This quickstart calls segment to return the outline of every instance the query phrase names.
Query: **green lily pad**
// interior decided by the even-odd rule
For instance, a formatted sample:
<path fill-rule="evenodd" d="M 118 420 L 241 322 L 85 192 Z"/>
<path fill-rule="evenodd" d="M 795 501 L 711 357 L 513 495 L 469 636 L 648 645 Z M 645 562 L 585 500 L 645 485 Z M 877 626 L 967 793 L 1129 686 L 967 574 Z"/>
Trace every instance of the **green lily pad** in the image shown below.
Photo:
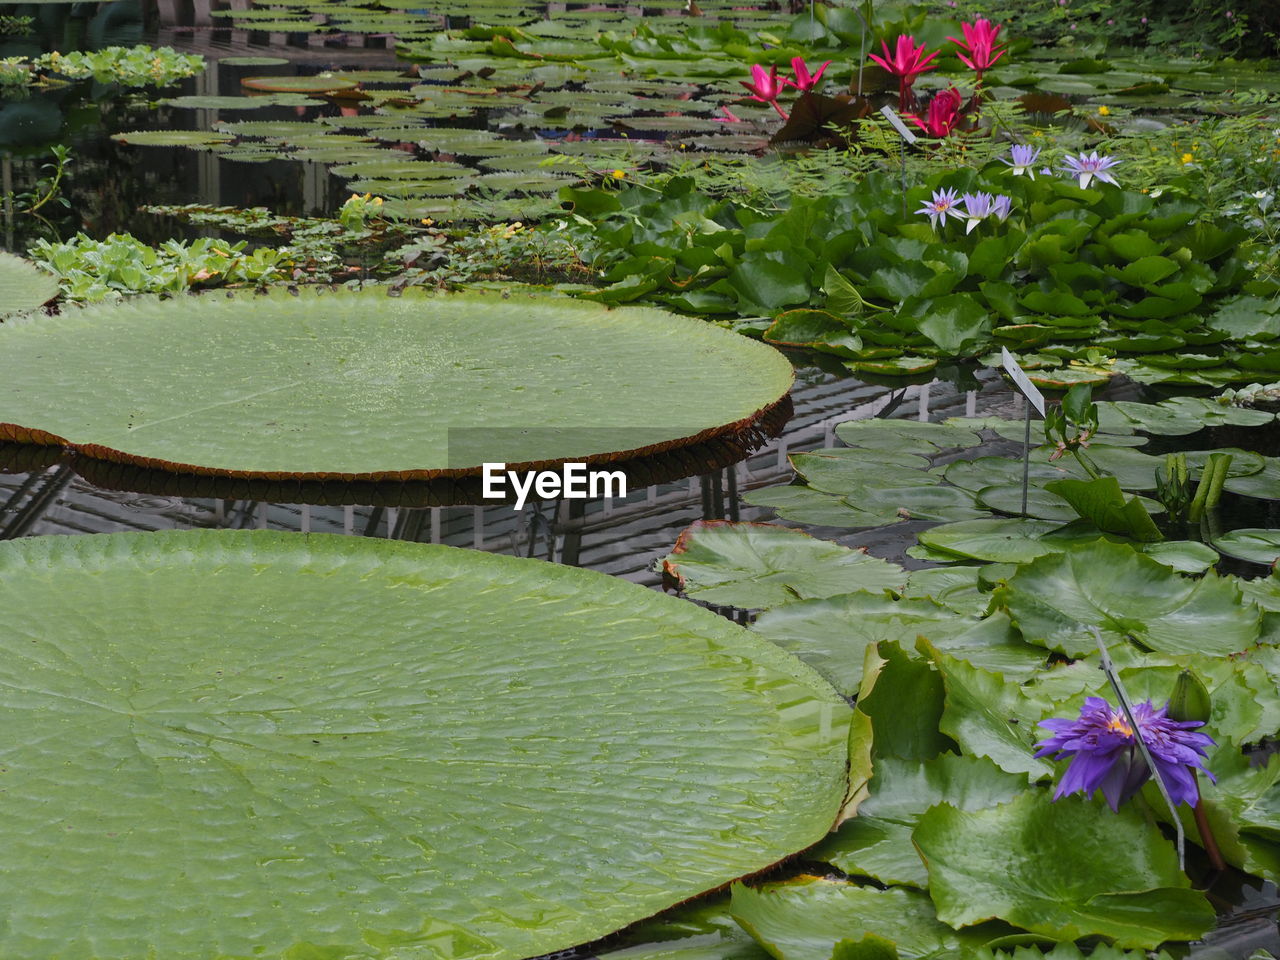
<path fill-rule="evenodd" d="M 134 146 L 173 147 L 177 146 L 199 148 L 232 141 L 233 136 L 200 130 L 148 130 L 121 133 L 112 135 L 113 140 Z"/>
<path fill-rule="evenodd" d="M 1045 536 L 1061 527 L 1061 522 L 1031 519 L 1002 518 L 998 519 L 979 519 L 946 524 L 921 532 L 918 536 L 920 544 L 957 559 L 973 559 L 987 561 L 1023 563 L 1055 551 L 1056 547 L 1042 542 Z"/>
<path fill-rule="evenodd" d="M 1034 560 L 1009 579 L 999 595 L 1012 618 L 1027 640 L 1073 656 L 1086 656 L 1098 650 L 1089 629 L 1096 626 L 1108 643 L 1131 637 L 1144 647 L 1166 654 L 1207 653 L 1223 657 L 1245 649 L 1257 641 L 1261 627 L 1261 612 L 1256 606 L 1243 604 L 1240 589 L 1233 581 L 1210 572 L 1197 580 L 1188 578 L 1122 544 L 1098 541 Z"/>
<path fill-rule="evenodd" d="M 6 608 L 25 611 L 2 628 L 4 727 L 13 734 L 4 765 L 5 901 L 13 916 L 42 917 L 48 922 L 9 925 L 0 935 L 5 955 L 131 960 L 136 957 L 315 956 L 405 957 L 410 954 L 517 960 L 586 942 L 783 858 L 824 836 L 846 799 L 850 711 L 826 683 L 789 655 L 707 611 L 593 572 L 445 547 L 333 536 L 201 531 L 11 540 L 0 552 L 0 586 Z"/>
<path fill-rule="evenodd" d="M 355 88 L 359 81 L 330 74 L 319 74 L 311 76 L 271 76 L 249 77 L 241 80 L 241 86 L 247 89 L 268 92 L 279 92 L 313 94 L 321 94 L 347 90 Z"/>
<path fill-rule="evenodd" d="M 928 874 L 910 835 L 919 818 L 932 806 L 945 802 L 961 810 L 977 810 L 1011 800 L 1027 788 L 1027 777 L 1004 772 L 986 758 L 943 754 L 922 763 L 890 756 L 876 756 L 869 794 L 859 807 L 857 817 L 842 824 L 838 830 L 810 852 L 813 857 L 832 864 L 850 876 L 869 876 L 883 883 L 928 887 Z"/>
<path fill-rule="evenodd" d="M 930 893 L 941 920 L 958 928 L 996 917 L 1051 938 L 1067 940 L 1101 934 L 1122 947 L 1154 948 L 1166 940 L 1194 940 L 1212 927 L 1216 915 L 1202 893 L 1190 889 L 1189 878 L 1179 868 L 1173 846 L 1130 805 L 1113 814 L 1096 803 L 1069 796 L 1052 803 L 1047 790 L 1032 790 L 1008 804 L 968 813 L 942 803 L 924 814 L 912 835 L 929 869 Z M 991 860 L 991 851 L 999 851 L 998 865 Z"/>
<path fill-rule="evenodd" d="M 1230 531 L 1212 539 L 1213 546 L 1222 553 L 1235 558 L 1271 566 L 1280 558 L 1280 531 L 1260 528 L 1243 528 Z"/>
<path fill-rule="evenodd" d="M 662 562 L 662 569 L 690 596 L 709 603 L 736 606 L 745 609 L 769 608 L 804 599 L 828 597 L 863 590 L 901 589 L 907 576 L 899 566 L 832 542 L 816 539 L 793 529 L 767 524 L 712 521 L 697 523 L 683 531 L 671 553 Z"/>
<path fill-rule="evenodd" d="M 483 463 L 533 464 L 577 460 L 613 461 L 720 437 L 751 444 L 762 420 L 784 416 L 792 366 L 771 348 L 698 321 L 647 309 L 609 309 L 567 298 L 494 292 L 435 297 L 407 292 L 395 298 L 375 288 L 359 293 L 190 298 L 181 303 L 150 301 L 78 310 L 36 323 L 6 323 L 0 330 L 0 377 L 7 394 L 0 434 L 9 440 L 74 445 L 90 456 L 162 469 L 275 479 L 411 479 L 478 475 Z"/>
<path fill-rule="evenodd" d="M 868 645 L 884 641 L 896 641 L 911 646 L 920 635 L 938 639 L 967 631 L 973 625 L 972 621 L 929 599 L 891 599 L 884 595 L 864 591 L 823 598 L 792 602 L 765 612 L 754 623 L 752 629 L 803 659 L 831 681 L 840 692 L 849 697 L 855 696 L 862 681 L 865 652 Z"/>
<path fill-rule="evenodd" d="M 737 883 L 732 889 L 731 914 L 778 960 L 831 960 L 833 948 L 840 943 L 862 939 L 869 934 L 893 944 L 901 960 L 931 960 L 961 956 L 991 939 L 993 934 L 979 930 L 955 930 L 939 921 L 926 894 L 900 888 L 881 890 L 843 882 L 804 878 L 795 881 L 770 885 L 758 890 Z"/>
<path fill-rule="evenodd" d="M 56 278 L 19 257 L 0 251 L 0 318 L 6 317 L 36 309 L 57 296 L 59 287 Z"/>
<path fill-rule="evenodd" d="M 1007 681 L 998 674 L 976 667 L 967 661 L 943 653 L 926 641 L 922 645 L 942 677 L 945 691 L 945 709 L 939 724 L 940 730 L 956 741 L 967 755 L 988 758 L 1006 772 L 1040 777 L 1050 773 L 1052 768 L 1048 761 L 1034 758 L 1035 722 L 1043 715 L 1044 707 L 1025 695 L 1018 684 Z"/>
<path fill-rule="evenodd" d="M 290 62 L 285 58 L 266 56 L 234 56 L 220 58 L 217 62 L 222 65 L 235 66 L 270 66 L 283 65 Z"/>

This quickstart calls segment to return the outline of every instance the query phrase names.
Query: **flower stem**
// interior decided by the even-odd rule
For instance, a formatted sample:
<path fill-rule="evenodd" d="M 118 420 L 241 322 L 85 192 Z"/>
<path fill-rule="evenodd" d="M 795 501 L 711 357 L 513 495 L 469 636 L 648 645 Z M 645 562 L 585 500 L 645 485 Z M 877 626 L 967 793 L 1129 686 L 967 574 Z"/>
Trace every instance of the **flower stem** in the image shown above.
<path fill-rule="evenodd" d="M 780 105 L 776 99 L 771 101 L 771 104 L 785 122 L 790 120 L 789 115 Z"/>
<path fill-rule="evenodd" d="M 1222 855 L 1208 820 L 1207 814 L 1204 808 L 1202 797 L 1198 793 L 1196 803 L 1193 809 L 1194 817 L 1202 846 L 1205 850 L 1215 870 L 1221 872 L 1227 870 L 1227 865 Z"/>

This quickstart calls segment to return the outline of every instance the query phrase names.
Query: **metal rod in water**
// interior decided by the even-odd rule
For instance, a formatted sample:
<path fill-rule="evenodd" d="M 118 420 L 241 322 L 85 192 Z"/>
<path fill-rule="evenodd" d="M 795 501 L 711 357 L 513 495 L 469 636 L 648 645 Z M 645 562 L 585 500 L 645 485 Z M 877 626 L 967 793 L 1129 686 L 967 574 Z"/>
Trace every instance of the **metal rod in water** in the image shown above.
<path fill-rule="evenodd" d="M 1179 869 L 1185 871 L 1185 833 L 1175 805 L 1146 742 L 1141 729 L 1136 721 L 1129 696 L 1120 679 L 1109 656 L 1108 650 L 1099 630 L 1095 627 L 1090 627 L 1101 654 L 1101 668 L 1105 673 L 1126 717 L 1135 740 L 1154 780 L 1170 811 L 1175 829 Z"/>
<path fill-rule="evenodd" d="M 1031 404 L 1024 396 L 1023 403 L 1025 411 L 1024 437 L 1023 444 L 1023 469 L 1021 499 L 1021 513 L 1024 518 L 1027 516 L 1028 504 L 1029 472 L 1029 464 L 1031 429 Z"/>

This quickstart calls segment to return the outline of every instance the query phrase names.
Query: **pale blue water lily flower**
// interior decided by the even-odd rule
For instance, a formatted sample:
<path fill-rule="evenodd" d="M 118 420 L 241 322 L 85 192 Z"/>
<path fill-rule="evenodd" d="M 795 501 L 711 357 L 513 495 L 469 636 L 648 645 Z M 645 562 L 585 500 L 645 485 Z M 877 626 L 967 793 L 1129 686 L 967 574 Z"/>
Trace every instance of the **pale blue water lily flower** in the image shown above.
<path fill-rule="evenodd" d="M 1110 168 L 1122 161 L 1108 156 L 1102 157 L 1096 151 L 1088 155 L 1082 152 L 1077 158 L 1069 155 L 1064 158 L 1064 170 L 1068 175 L 1077 177 L 1081 188 L 1086 188 L 1095 176 L 1100 182 L 1118 185 L 1116 181 L 1109 172 Z"/>
<path fill-rule="evenodd" d="M 992 213 L 994 201 L 992 194 L 983 192 L 976 193 L 964 193 L 963 202 L 967 219 L 966 228 L 966 234 L 970 233 L 982 220 Z"/>
<path fill-rule="evenodd" d="M 1001 161 L 1010 167 L 1013 174 L 1019 176 L 1025 174 L 1034 179 L 1033 165 L 1041 152 L 1040 148 L 1034 148 L 1028 145 L 1013 145 L 1010 150 L 1011 159 L 1001 158 Z"/>
<path fill-rule="evenodd" d="M 930 219 L 932 225 L 937 228 L 940 221 L 944 226 L 948 217 L 962 219 L 965 215 L 957 208 L 962 204 L 957 191 L 952 189 L 933 190 L 932 200 L 924 202 L 923 206 L 917 211 L 917 215 L 927 215 Z"/>
<path fill-rule="evenodd" d="M 1011 210 L 1011 197 L 1002 194 L 995 196 L 992 206 L 992 213 L 997 217 L 1000 222 L 1005 222 L 1009 217 Z"/>

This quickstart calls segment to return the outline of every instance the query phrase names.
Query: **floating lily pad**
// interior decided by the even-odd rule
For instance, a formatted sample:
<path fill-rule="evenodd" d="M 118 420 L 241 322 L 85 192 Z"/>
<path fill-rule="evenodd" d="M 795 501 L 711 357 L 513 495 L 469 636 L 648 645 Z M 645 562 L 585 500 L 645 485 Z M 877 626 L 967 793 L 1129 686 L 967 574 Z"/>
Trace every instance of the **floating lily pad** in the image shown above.
<path fill-rule="evenodd" d="M 1194 940 L 1212 927 L 1216 915 L 1203 894 L 1191 889 L 1188 877 L 1179 869 L 1174 848 L 1131 804 L 1115 814 L 1073 796 L 1051 802 L 1048 790 L 1034 790 L 1005 805 L 968 813 L 942 803 L 923 815 L 912 836 L 928 866 L 931 896 L 943 921 L 959 928 L 995 917 L 1054 939 L 1070 940 L 1100 934 L 1125 947 L 1153 948 L 1167 940 Z M 993 869 L 989 851 L 1001 850 L 999 866 Z"/>
<path fill-rule="evenodd" d="M 1009 579 L 1002 598 L 1012 618 L 1027 640 L 1077 657 L 1090 655 L 1098 649 L 1089 628 L 1097 627 L 1107 642 L 1119 642 L 1130 637 L 1146 648 L 1165 654 L 1203 653 L 1224 656 L 1246 649 L 1259 639 L 1261 612 L 1256 606 L 1243 604 L 1239 588 L 1230 580 L 1209 572 L 1199 580 L 1186 578 L 1153 559 L 1141 555 L 1128 546 L 1100 541 L 1034 560 Z"/>
<path fill-rule="evenodd" d="M 121 133 L 112 135 L 113 140 L 134 146 L 174 147 L 178 146 L 199 148 L 221 143 L 229 143 L 233 137 L 215 132 L 195 130 L 150 130 Z"/>
<path fill-rule="evenodd" d="M 1270 566 L 1280 559 L 1280 531 L 1269 529 L 1249 528 L 1233 530 L 1213 539 L 1213 547 L 1225 554 L 1236 558 Z"/>
<path fill-rule="evenodd" d="M 11 734 L 0 795 L 7 868 L 1 886 L 10 916 L 45 917 L 48 923 L 8 925 L 0 936 L 5 955 L 99 958 L 327 955 L 402 958 L 408 953 L 517 960 L 586 942 L 785 857 L 824 836 L 845 800 L 851 712 L 825 682 L 778 648 L 692 605 L 587 571 L 436 546 L 331 536 L 204 531 L 19 540 L 0 550 L 0 587 L 6 608 L 26 611 L 0 629 L 5 665 L 0 710 Z"/>
<path fill-rule="evenodd" d="M 737 606 L 746 609 L 774 607 L 800 599 L 826 597 L 859 590 L 899 589 L 906 580 L 905 572 L 894 564 L 831 542 L 812 538 L 798 531 L 769 524 L 712 521 L 696 523 L 682 533 L 671 553 L 662 562 L 662 569 L 690 596 L 711 603 Z"/>
<path fill-rule="evenodd" d="M 50 300 L 58 294 L 58 281 L 51 275 L 19 257 L 0 251 L 0 318 L 33 310 Z"/>
<path fill-rule="evenodd" d="M 247 96 L 185 96 L 173 98 L 162 101 L 162 105 L 182 109 L 202 109 L 228 111 L 261 109 L 269 107 L 290 107 L 323 105 L 324 101 L 312 99 L 300 94 L 277 94 L 273 95 Z"/>
<path fill-rule="evenodd" d="M 235 56 L 220 58 L 217 63 L 230 66 L 269 66 L 284 65 L 290 62 L 285 58 L 266 56 Z"/>
<path fill-rule="evenodd" d="M 194 298 L 179 303 L 154 301 L 81 309 L 35 323 L 6 323 L 0 330 L 0 381 L 6 385 L 3 437 L 21 442 L 70 444 L 89 456 L 163 469 L 231 476 L 390 479 L 475 476 L 486 461 L 516 464 L 617 461 L 721 438 L 730 443 L 755 444 L 786 415 L 792 366 L 772 348 L 695 320 L 646 309 L 607 309 L 569 298 L 477 293 L 458 296 L 388 295 L 378 288 L 359 293 Z"/>
<path fill-rule="evenodd" d="M 927 894 L 899 888 L 884 890 L 809 877 L 756 889 L 736 884 L 732 892 L 731 911 L 734 917 L 764 945 L 777 960 L 830 960 L 836 944 L 873 936 L 895 947 L 900 960 L 937 960 L 964 955 L 1006 931 L 956 930 L 937 919 Z"/>
<path fill-rule="evenodd" d="M 272 76 L 243 78 L 240 85 L 246 89 L 270 92 L 280 92 L 321 94 L 352 89 L 359 84 L 356 80 L 330 74 L 321 74 L 312 76 Z"/>

